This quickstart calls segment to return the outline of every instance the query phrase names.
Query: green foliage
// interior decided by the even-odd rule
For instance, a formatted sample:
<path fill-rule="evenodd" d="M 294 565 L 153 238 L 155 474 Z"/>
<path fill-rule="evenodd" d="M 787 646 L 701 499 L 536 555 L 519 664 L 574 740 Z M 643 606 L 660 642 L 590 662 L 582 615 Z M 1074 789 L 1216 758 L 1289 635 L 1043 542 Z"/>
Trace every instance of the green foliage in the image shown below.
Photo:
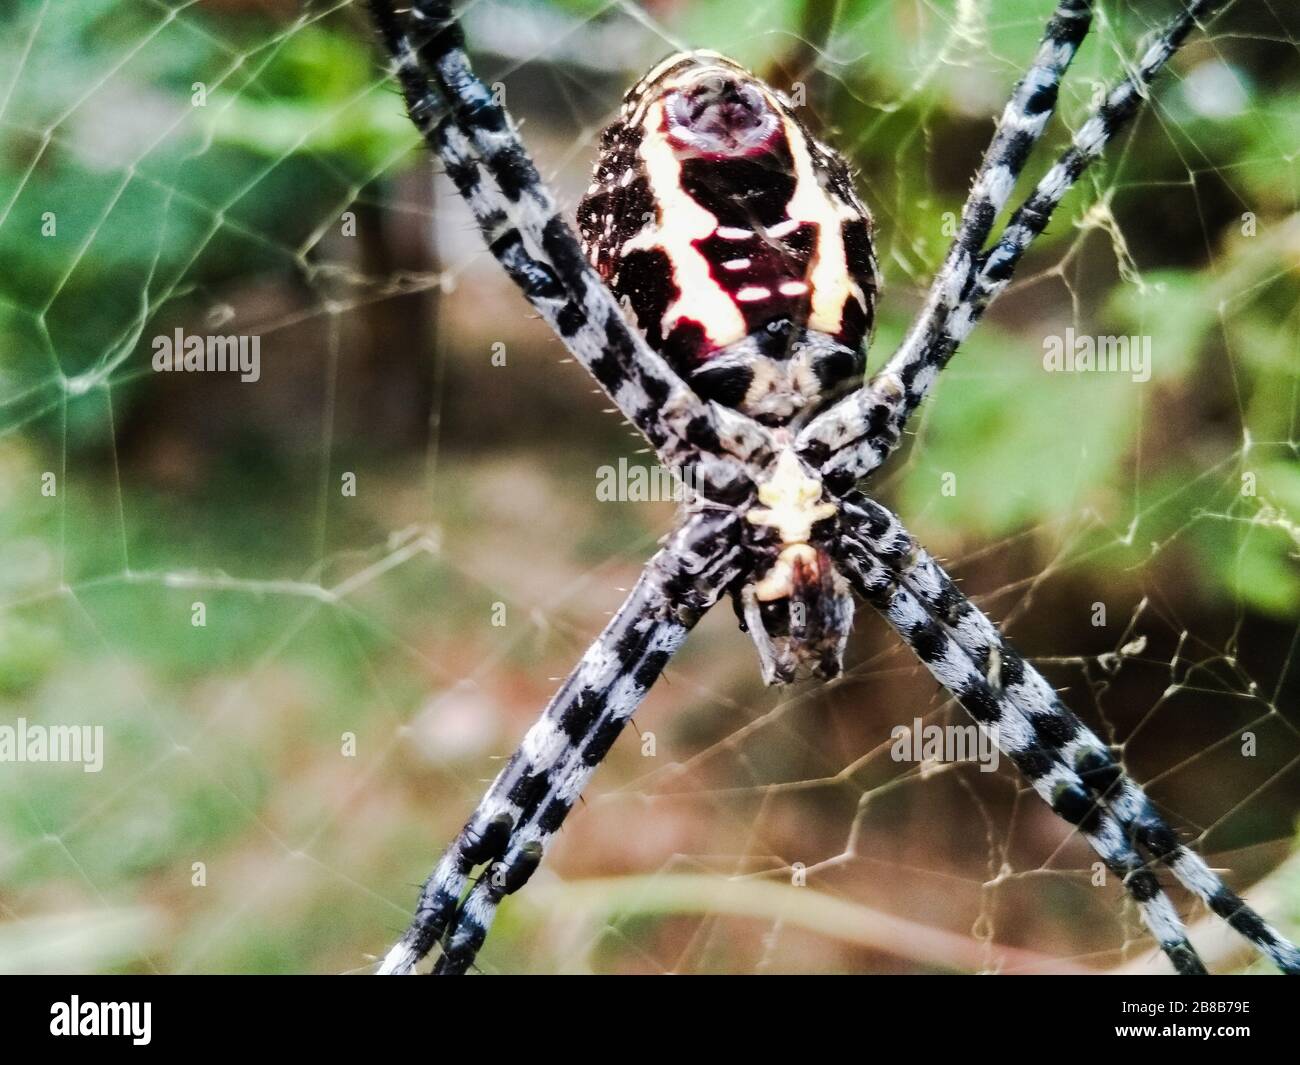
<path fill-rule="evenodd" d="M 192 291 L 265 271 L 299 271 L 305 264 L 323 218 L 340 215 L 367 182 L 417 142 L 398 100 L 384 82 L 367 39 L 341 22 L 308 21 L 279 28 L 253 20 L 211 25 L 198 9 L 180 16 L 145 0 L 62 5 L 58 17 L 35 18 L 33 8 L 0 39 L 0 68 L 18 72 L 7 110 L 22 120 L 0 131 L 0 255 L 24 268 L 0 273 L 0 344 L 9 354 L 0 373 L 7 393 L 41 393 L 40 410 L 55 404 L 61 378 L 138 374 L 142 335 L 158 312 L 176 316 Z M 90 422 L 69 424 L 75 438 L 103 431 L 102 415 L 82 406 Z M 31 412 L 8 404 L 0 415 L 1 428 Z"/>

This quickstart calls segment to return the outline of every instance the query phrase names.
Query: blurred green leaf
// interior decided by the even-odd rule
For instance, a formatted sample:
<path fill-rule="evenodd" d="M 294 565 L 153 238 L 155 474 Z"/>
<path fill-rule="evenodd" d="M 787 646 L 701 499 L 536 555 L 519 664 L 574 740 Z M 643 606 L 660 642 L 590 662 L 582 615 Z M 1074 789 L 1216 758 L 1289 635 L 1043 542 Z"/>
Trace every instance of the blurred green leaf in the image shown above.
<path fill-rule="evenodd" d="M 952 528 L 990 538 L 1068 513 L 1092 502 L 1112 481 L 1138 430 L 1137 412 L 1142 391 L 1155 387 L 1119 374 L 1049 372 L 1044 368 L 1042 345 L 1035 349 L 1023 338 L 1000 336 L 991 322 L 969 339 L 925 409 L 923 442 L 903 481 L 900 504 L 914 521 L 939 537 Z"/>

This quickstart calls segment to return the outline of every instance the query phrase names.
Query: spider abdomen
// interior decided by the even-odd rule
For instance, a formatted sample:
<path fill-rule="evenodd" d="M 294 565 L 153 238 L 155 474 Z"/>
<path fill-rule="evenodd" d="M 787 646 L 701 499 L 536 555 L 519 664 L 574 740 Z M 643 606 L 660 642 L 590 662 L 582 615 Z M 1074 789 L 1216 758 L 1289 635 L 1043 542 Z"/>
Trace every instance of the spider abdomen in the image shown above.
<path fill-rule="evenodd" d="M 605 131 L 593 183 L 577 211 L 582 238 L 591 262 L 632 311 L 649 341 L 700 394 L 774 425 L 787 424 L 862 376 L 877 286 L 870 215 L 857 197 L 845 162 L 811 137 L 787 101 L 738 65 L 712 52 L 691 52 L 666 59 L 627 94 L 620 119 Z"/>

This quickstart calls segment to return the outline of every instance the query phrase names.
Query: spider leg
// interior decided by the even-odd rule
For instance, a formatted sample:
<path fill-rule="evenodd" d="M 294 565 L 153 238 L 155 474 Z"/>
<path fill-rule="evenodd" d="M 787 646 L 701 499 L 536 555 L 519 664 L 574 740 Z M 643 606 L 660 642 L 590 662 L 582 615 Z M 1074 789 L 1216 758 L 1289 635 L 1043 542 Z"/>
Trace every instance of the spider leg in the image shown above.
<path fill-rule="evenodd" d="M 1128 839 L 1169 867 L 1179 881 L 1284 972 L 1300 973 L 1300 952 L 1224 884 L 1199 855 L 1178 841 L 1177 834 L 1158 813 L 1141 787 L 1126 774 L 1106 746 L 1063 702 L 1047 680 L 1019 654 L 989 618 L 964 596 L 941 566 L 914 540 L 895 515 L 878 503 L 856 492 L 843 506 L 850 521 L 857 523 L 849 534 L 879 560 L 969 657 L 1000 701 L 1003 711 L 1019 714 L 1042 749 L 1073 770 L 1092 801 L 1100 804 L 1116 819 Z"/>
<path fill-rule="evenodd" d="M 884 615 L 944 688 L 948 690 L 1020 770 L 1036 793 L 1062 818 L 1076 827 L 1137 903 L 1143 920 L 1179 974 L 1204 974 L 1206 970 L 1187 937 L 1183 923 L 1158 880 L 1131 843 L 1115 817 L 1089 795 L 1078 774 L 1047 749 L 1013 706 L 1000 699 L 986 676 L 948 630 L 932 617 L 910 588 L 859 542 L 845 537 L 835 552 L 855 590 Z"/>
<path fill-rule="evenodd" d="M 584 365 L 601 366 L 623 341 L 608 329 L 592 328 L 592 319 L 581 314 L 547 259 L 533 256 L 518 229 L 493 198 L 464 132 L 449 115 L 433 128 L 429 140 L 474 215 L 490 251 L 543 318 Z M 705 488 L 710 496 L 739 500 L 750 492 L 755 460 L 761 466 L 765 452 L 771 449 L 765 434 L 749 432 L 743 420 L 730 417 L 722 408 L 706 409 L 694 423 L 688 417 L 682 438 L 662 437 L 651 422 L 636 423 L 667 465 L 689 476 L 691 482 Z M 676 402 L 670 397 L 656 414 L 675 419 L 700 405 L 692 393 L 687 401 Z"/>
<path fill-rule="evenodd" d="M 963 208 L 961 221 L 946 258 L 932 286 L 924 314 L 934 314 L 929 305 L 943 300 L 947 292 L 971 271 L 971 263 L 983 247 L 997 217 L 1006 204 L 1024 166 L 1054 112 L 1060 84 L 1091 26 L 1093 0 L 1061 0 L 1047 24 L 1033 63 L 1012 91 Z"/>
<path fill-rule="evenodd" d="M 539 863 L 546 844 L 562 822 L 590 776 L 648 690 L 695 623 L 742 570 L 739 519 L 730 511 L 707 509 L 694 512 L 651 559 L 630 595 L 534 724 L 424 886 L 412 925 L 379 966 L 382 974 L 405 974 L 444 936 L 447 947 L 437 972 L 463 973 L 479 950 L 500 899 L 522 887 Z M 474 867 L 489 865 L 476 884 L 469 885 Z"/>
<path fill-rule="evenodd" d="M 975 210 L 968 205 L 955 244 L 933 285 L 928 301 L 900 346 L 870 382 L 814 419 L 800 434 L 796 446 L 830 484 L 844 490 L 879 466 L 899 444 L 906 422 L 992 300 L 1008 285 L 1024 252 L 1044 228 L 1066 193 L 1141 105 L 1153 80 L 1198 22 L 1210 18 L 1225 0 L 1194 0 L 1163 29 L 1126 76 L 1116 83 L 1074 136 L 1069 147 L 1012 216 L 995 245 L 985 253 L 980 251 L 995 209 L 1005 203 L 1018 169 L 998 163 L 991 168 L 987 157 L 971 196 L 979 198 Z M 995 148 L 1003 138 L 1006 114 L 994 138 Z M 1051 25 L 1039 60 L 1048 49 Z M 1024 94 L 1025 82 L 1017 87 L 1017 96 Z M 1008 137 L 1005 145 L 1025 143 Z"/>
<path fill-rule="evenodd" d="M 371 0 L 370 8 L 395 65 L 412 122 L 446 166 L 447 173 L 472 210 L 490 250 L 572 354 L 590 372 L 628 421 L 644 434 L 667 466 L 677 470 L 702 464 L 710 468 L 694 473 L 703 484 L 716 487 L 715 499 L 745 494 L 750 479 L 735 487 L 738 472 L 709 456 L 730 453 L 761 468 L 770 456 L 770 439 L 761 427 L 700 399 L 628 323 L 622 309 L 583 255 L 578 238 L 564 220 L 516 132 L 509 114 L 473 71 L 464 49 L 463 34 L 447 0 L 414 0 L 408 15 L 415 32 L 409 35 L 390 0 Z"/>

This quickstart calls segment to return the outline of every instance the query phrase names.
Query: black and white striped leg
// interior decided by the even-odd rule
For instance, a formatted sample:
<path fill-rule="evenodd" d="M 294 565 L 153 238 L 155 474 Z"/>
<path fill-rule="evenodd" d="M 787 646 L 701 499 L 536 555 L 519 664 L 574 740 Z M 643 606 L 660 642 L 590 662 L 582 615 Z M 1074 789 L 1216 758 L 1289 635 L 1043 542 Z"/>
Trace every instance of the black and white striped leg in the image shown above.
<path fill-rule="evenodd" d="M 875 447 L 871 462 L 878 466 L 894 445 L 888 434 L 894 428 L 893 405 L 914 389 L 925 390 L 928 382 L 915 380 L 918 375 L 934 374 L 935 369 L 916 357 L 926 338 L 952 313 L 967 286 L 995 221 L 1013 191 L 1021 171 L 1055 111 L 1060 83 L 1091 26 L 1091 0 L 1061 0 L 1047 23 L 1033 63 L 1013 89 L 962 209 L 961 221 L 944 260 L 932 282 L 923 308 L 902 345 L 879 375 L 811 424 L 800 438 L 800 449 L 817 466 L 831 453 L 859 440 L 861 448 Z"/>
<path fill-rule="evenodd" d="M 769 438 L 759 427 L 700 400 L 628 322 L 620 306 L 583 255 L 578 239 L 562 216 L 519 138 L 509 114 L 473 71 L 464 49 L 463 35 L 447 0 L 416 0 L 403 21 L 388 0 L 371 0 L 370 6 L 401 83 L 411 120 L 446 166 L 448 174 L 470 206 L 495 256 L 576 359 L 593 375 L 623 415 L 645 435 L 667 467 L 681 470 L 703 462 L 715 468 L 690 471 L 695 482 L 716 487 L 716 498 L 729 498 L 734 471 L 717 468 L 710 455 L 733 454 L 762 468 L 772 456 Z M 747 479 L 733 490 L 739 499 L 749 489 Z"/>
<path fill-rule="evenodd" d="M 1183 923 L 1158 880 L 1131 843 L 1116 818 L 1090 795 L 1078 773 L 1060 760 L 1016 710 L 993 690 L 986 675 L 948 630 L 935 619 L 909 587 L 857 540 L 846 538 L 838 545 L 836 556 L 857 592 L 885 616 L 940 684 L 949 691 L 1025 777 L 1034 791 L 1062 818 L 1077 828 L 1110 870 L 1116 874 L 1138 906 L 1141 918 L 1179 974 L 1203 974 L 1206 970 L 1187 937 Z"/>
<path fill-rule="evenodd" d="M 986 254 L 962 308 L 958 312 L 957 344 L 982 310 L 1009 284 L 1013 273 L 1025 251 L 1046 226 L 1059 203 L 1091 163 L 1099 157 L 1118 131 L 1137 113 L 1147 96 L 1152 82 L 1197 24 L 1209 19 L 1223 6 L 1226 0 L 1195 0 L 1155 38 L 1127 76 L 1110 88 L 1103 102 L 1079 129 L 1068 148 L 1014 214 L 996 245 Z"/>
<path fill-rule="evenodd" d="M 1224 884 L 1199 856 L 1180 842 L 1176 833 L 1158 813 L 1140 786 L 1123 772 L 1106 745 L 1065 704 L 1043 675 L 1022 657 L 991 620 L 962 594 L 952 579 L 914 539 L 888 509 L 858 493 L 845 500 L 844 511 L 851 528 L 848 535 L 870 551 L 915 598 L 973 662 L 999 700 L 1003 714 L 1018 714 L 1044 751 L 1053 752 L 1061 763 L 1075 772 L 1092 801 L 1102 804 L 1116 820 L 1130 842 L 1168 866 L 1179 880 L 1283 971 L 1300 974 L 1300 952 Z"/>
<path fill-rule="evenodd" d="M 943 300 L 947 291 L 961 287 L 961 278 L 970 274 L 972 261 L 984 246 L 998 215 L 1005 206 L 1028 159 L 1055 110 L 1061 82 L 1091 26 L 1092 0 L 1060 0 L 1046 27 L 1033 62 L 1011 93 L 963 208 L 961 221 L 945 261 L 931 287 L 930 300 Z"/>
<path fill-rule="evenodd" d="M 435 126 L 428 139 L 478 223 L 489 250 L 568 349 L 582 364 L 601 370 L 614 345 L 621 344 L 619 331 L 597 326 L 574 301 L 549 260 L 534 255 L 485 176 L 465 133 L 449 115 Z M 693 396 L 678 402 L 668 396 L 664 402 L 678 413 L 661 408 L 654 412 L 682 426 L 684 432 L 673 448 L 659 450 L 661 458 L 715 498 L 742 500 L 751 490 L 753 479 L 772 451 L 770 441 L 760 427 L 728 416 L 722 408 L 710 409 Z M 657 449 L 664 441 L 647 421 L 637 425 Z M 619 324 L 626 329 L 620 313 Z"/>
<path fill-rule="evenodd" d="M 648 564 L 628 598 L 535 723 L 424 886 L 412 925 L 385 958 L 380 973 L 407 974 L 444 936 L 446 950 L 437 972 L 462 973 L 474 960 L 500 899 L 521 887 L 535 869 L 546 846 L 594 770 L 692 626 L 741 572 L 740 522 L 733 512 L 709 509 L 692 513 Z M 488 866 L 475 885 L 469 880 L 475 867 Z"/>
<path fill-rule="evenodd" d="M 994 247 L 981 254 L 977 245 L 955 246 L 936 279 L 929 300 L 901 345 L 869 383 L 816 418 L 801 433 L 796 444 L 801 455 L 819 470 L 825 482 L 841 492 L 878 467 L 900 442 L 905 424 L 990 303 L 1009 283 L 1025 250 L 1042 231 L 1066 193 L 1124 124 L 1137 112 L 1151 83 L 1198 22 L 1210 18 L 1226 0 L 1195 0 L 1157 34 L 1154 41 L 1074 135 L 1071 145 L 1011 217 Z M 979 199 L 979 210 L 964 209 L 963 218 L 986 217 L 992 204 L 1003 205 L 1019 170 L 1011 167 L 989 169 L 987 160 L 971 196 Z M 979 226 L 960 231 L 958 241 L 979 235 Z M 993 142 L 998 143 L 1007 119 L 1005 115 Z"/>
<path fill-rule="evenodd" d="M 1049 20 L 1033 64 L 1014 89 L 1003 112 L 962 211 L 961 222 L 945 260 L 932 282 L 925 306 L 897 352 L 869 386 L 902 397 L 913 407 L 925 393 L 939 368 L 927 355 L 932 345 L 929 338 L 956 314 L 997 216 L 1002 212 L 1030 155 L 1055 111 L 1060 84 L 1092 24 L 1091 0 L 1062 0 Z M 893 430 L 892 422 L 883 428 Z"/>

